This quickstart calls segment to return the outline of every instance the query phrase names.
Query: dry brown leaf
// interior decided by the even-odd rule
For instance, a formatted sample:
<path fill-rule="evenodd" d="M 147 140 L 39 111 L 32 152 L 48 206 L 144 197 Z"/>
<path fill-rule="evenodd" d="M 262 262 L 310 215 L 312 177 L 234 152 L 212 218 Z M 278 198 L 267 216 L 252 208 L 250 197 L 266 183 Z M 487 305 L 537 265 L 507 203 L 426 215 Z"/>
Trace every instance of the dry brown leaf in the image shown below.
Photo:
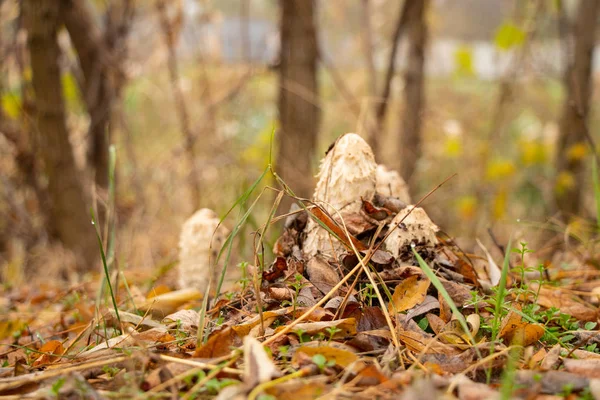
<path fill-rule="evenodd" d="M 212 333 L 205 344 L 198 348 L 194 353 L 194 358 L 212 358 L 224 356 L 230 354 L 232 347 L 239 347 L 241 344 L 241 339 L 231 327 L 227 327 Z"/>
<path fill-rule="evenodd" d="M 566 371 L 580 375 L 590 378 L 599 379 L 600 377 L 600 359 L 586 359 L 582 360 L 576 359 L 564 359 L 563 362 Z"/>
<path fill-rule="evenodd" d="M 261 317 L 258 313 L 249 319 L 239 324 L 231 326 L 231 327 L 240 338 L 242 338 L 249 334 L 252 329 L 260 324 L 261 320 Z M 262 317 L 264 322 L 263 328 L 267 329 L 266 328 L 279 317 L 285 315 L 289 313 L 291 309 L 284 308 L 279 310 L 271 311 L 266 311 L 262 313 Z"/>
<path fill-rule="evenodd" d="M 431 282 L 427 279 L 421 279 L 417 276 L 411 276 L 404 280 L 398 285 L 396 287 L 392 296 L 392 300 L 388 306 L 388 312 L 391 314 L 398 313 L 409 309 L 422 302 L 425 298 Z"/>
<path fill-rule="evenodd" d="M 362 369 L 357 375 L 349 384 L 361 387 L 378 385 L 388 380 L 387 376 L 381 371 L 377 365 L 371 364 Z"/>
<path fill-rule="evenodd" d="M 300 378 L 271 387 L 265 390 L 265 392 L 279 400 L 312 400 L 324 395 L 331 390 L 327 385 L 328 378 L 325 376 L 320 375 L 320 376 Z"/>
<path fill-rule="evenodd" d="M 446 323 L 438 316 L 434 314 L 428 313 L 426 316 L 430 326 L 436 335 L 440 333 Z"/>
<path fill-rule="evenodd" d="M 568 314 L 581 321 L 586 321 L 596 322 L 598 318 L 598 312 L 597 308 L 587 304 L 575 296 L 568 293 L 562 292 L 559 288 L 542 286 L 537 301 L 537 303 L 543 307 L 548 308 L 555 307 L 560 309 L 561 313 Z"/>
<path fill-rule="evenodd" d="M 453 379 L 453 383 L 455 383 L 458 391 L 458 396 L 459 400 L 469 400 L 492 399 L 499 398 L 499 393 L 493 389 L 489 386 L 483 383 L 475 382 L 469 379 L 464 375 L 457 375 L 455 379 Z"/>
<path fill-rule="evenodd" d="M 540 388 L 535 391 L 550 394 L 558 394 L 564 392 L 565 387 L 569 387 L 572 392 L 577 392 L 589 386 L 589 379 L 575 374 L 563 371 L 549 371 L 545 372 L 525 370 L 517 371 L 516 384 L 526 388 Z"/>
<path fill-rule="evenodd" d="M 427 313 L 440 307 L 439 301 L 434 297 L 428 294 L 423 301 L 408 311 L 406 315 L 406 319 L 412 319 L 416 317 Z"/>
<path fill-rule="evenodd" d="M 429 337 L 425 337 L 416 332 L 402 330 L 398 332 L 398 339 L 403 343 L 412 351 L 419 353 L 427 353 L 452 354 L 456 354 L 456 351 L 450 347 L 438 341 L 437 339 Z"/>
<path fill-rule="evenodd" d="M 469 344 L 470 342 L 468 335 L 465 332 L 459 320 L 455 319 L 447 323 L 442 329 L 439 334 L 439 340 L 447 344 L 455 345 L 462 344 Z"/>
<path fill-rule="evenodd" d="M 552 370 L 558 365 L 560 357 L 561 348 L 560 344 L 556 344 L 556 345 L 552 347 L 546 356 L 542 361 L 540 368 L 542 370 Z"/>
<path fill-rule="evenodd" d="M 472 300 L 471 289 L 467 285 L 463 283 L 463 284 L 446 280 L 447 279 L 439 278 L 442 284 L 448 293 L 450 297 L 457 307 L 462 307 L 466 304 Z"/>
<path fill-rule="evenodd" d="M 522 321 L 522 317 L 512 309 L 504 319 L 501 326 L 499 337 L 504 339 L 505 343 L 516 344 L 524 346 L 527 346 L 536 342 L 543 336 L 545 330 L 543 326 L 539 324 L 535 324 Z M 520 310 L 520 307 L 517 303 L 512 306 Z"/>
<path fill-rule="evenodd" d="M 39 350 L 39 352 L 44 353 L 36 359 L 32 366 L 36 367 L 42 365 L 51 363 L 59 359 L 59 358 L 64 352 L 64 348 L 61 342 L 56 340 L 52 340 L 45 343 Z"/>
<path fill-rule="evenodd" d="M 334 361 L 338 365 L 344 368 L 352 366 L 352 371 L 357 372 L 366 366 L 360 359 L 359 356 L 352 352 L 331 346 L 324 345 L 316 347 L 308 346 L 302 346 L 296 349 L 295 355 L 299 353 L 304 353 L 312 358 L 314 355 L 319 354 L 323 355 L 328 361 Z"/>
<path fill-rule="evenodd" d="M 328 333 L 326 329 L 334 327 L 338 329 L 333 338 L 343 338 L 349 336 L 355 335 L 357 331 L 357 324 L 355 318 L 347 318 L 333 321 L 326 321 L 296 324 L 294 330 L 300 330 L 309 335 L 314 335 L 321 332 L 329 337 Z M 274 332 L 278 332 L 284 329 L 284 326 L 280 326 Z"/>
<path fill-rule="evenodd" d="M 245 336 L 243 341 L 244 357 L 244 368 L 243 379 L 247 386 L 247 387 L 252 388 L 257 385 L 271 380 L 272 379 L 281 376 L 281 372 L 277 368 L 265 350 L 262 344 L 257 340 L 249 336 Z"/>
<path fill-rule="evenodd" d="M 195 335 L 197 333 L 199 320 L 199 315 L 197 311 L 191 310 L 180 310 L 176 312 L 165 317 L 161 322 L 166 325 L 170 328 L 176 328 L 181 331 L 185 332 L 191 335 Z"/>
<path fill-rule="evenodd" d="M 309 260 L 306 266 L 307 273 L 309 281 L 324 294 L 329 292 L 334 286 L 338 284 L 341 278 L 336 270 L 321 256 L 317 255 Z"/>
<path fill-rule="evenodd" d="M 138 303 L 137 308 L 144 312 L 150 310 L 153 315 L 161 317 L 174 313 L 184 305 L 198 300 L 202 298 L 202 293 L 195 289 L 184 289 L 166 293 L 155 296 L 144 301 L 143 305 Z"/>

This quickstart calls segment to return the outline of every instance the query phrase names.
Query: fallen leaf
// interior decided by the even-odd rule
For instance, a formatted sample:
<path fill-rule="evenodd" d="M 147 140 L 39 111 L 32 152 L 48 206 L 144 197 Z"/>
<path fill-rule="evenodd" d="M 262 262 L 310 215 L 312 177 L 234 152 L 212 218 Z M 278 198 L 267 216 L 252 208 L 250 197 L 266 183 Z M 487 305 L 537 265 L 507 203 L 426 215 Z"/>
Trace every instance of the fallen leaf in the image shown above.
<path fill-rule="evenodd" d="M 590 378 L 599 379 L 600 377 L 600 359 L 586 359 L 582 360 L 576 359 L 564 359 L 563 362 L 566 371 L 580 375 Z"/>
<path fill-rule="evenodd" d="M 194 353 L 194 358 L 212 358 L 224 356 L 230 354 L 233 347 L 239 347 L 241 344 L 241 339 L 231 327 L 227 327 L 212 333 L 205 344 L 198 348 Z"/>
<path fill-rule="evenodd" d="M 587 304 L 582 300 L 576 296 L 563 292 L 559 288 L 542 286 L 536 302 L 543 307 L 548 308 L 555 307 L 560 309 L 561 313 L 570 315 L 579 320 L 586 321 L 596 322 L 598 317 L 598 312 L 597 308 Z"/>
<path fill-rule="evenodd" d="M 434 314 L 428 313 L 426 317 L 429 323 L 430 328 L 431 327 L 435 334 L 439 334 L 445 325 L 446 323 L 438 316 Z"/>
<path fill-rule="evenodd" d="M 312 284 L 320 290 L 324 294 L 328 293 L 334 286 L 338 284 L 341 278 L 336 270 L 321 256 L 317 255 L 309 260 L 306 267 L 308 278 Z"/>
<path fill-rule="evenodd" d="M 301 330 L 308 335 L 314 335 L 321 332 L 328 337 L 330 337 L 326 329 L 334 327 L 338 329 L 332 338 L 342 338 L 356 334 L 357 330 L 356 318 L 347 318 L 333 321 L 327 321 L 307 323 L 300 323 L 295 325 L 294 331 Z M 286 328 L 285 326 L 280 326 L 274 331 L 277 332 Z"/>
<path fill-rule="evenodd" d="M 296 349 L 296 354 L 300 353 L 304 353 L 312 358 L 314 355 L 319 354 L 323 355 L 328 361 L 332 361 L 344 368 L 350 367 L 353 364 L 353 371 L 357 372 L 365 366 L 365 365 L 355 353 L 330 346 L 325 345 L 317 347 L 302 346 Z"/>
<path fill-rule="evenodd" d="M 56 340 L 52 340 L 45 343 L 39 350 L 40 353 L 47 353 L 43 354 L 34 361 L 33 366 L 36 367 L 42 365 L 49 364 L 57 360 L 64 352 L 64 348 L 61 342 Z"/>
<path fill-rule="evenodd" d="M 500 280 L 501 276 L 501 270 L 495 262 L 489 252 L 485 247 L 480 241 L 479 239 L 475 239 L 477 243 L 486 256 L 488 261 L 486 266 L 486 270 L 489 279 L 492 286 L 493 287 L 497 286 Z"/>
<path fill-rule="evenodd" d="M 527 346 L 536 342 L 542 337 L 545 331 L 543 326 L 539 324 L 534 324 L 523 321 L 521 316 L 512 309 L 503 320 L 499 334 L 499 337 L 505 339 L 505 343 L 522 345 L 523 346 Z M 517 303 L 512 306 L 520 311 L 520 307 Z"/>
<path fill-rule="evenodd" d="M 371 364 L 360 370 L 357 375 L 350 383 L 351 384 L 359 387 L 379 385 L 380 384 L 387 381 L 388 379 L 386 375 L 382 373 L 378 366 L 374 364 Z"/>
<path fill-rule="evenodd" d="M 398 313 L 409 309 L 422 302 L 425 298 L 431 282 L 427 279 L 421 279 L 420 281 L 418 276 L 411 276 L 404 280 L 398 285 L 396 287 L 392 296 L 392 299 L 388 306 L 388 312 L 391 314 Z"/>
<path fill-rule="evenodd" d="M 257 339 L 247 336 L 243 338 L 244 361 L 244 368 L 243 379 L 247 386 L 247 387 L 252 388 L 257 385 L 271 380 L 272 379 L 281 376 L 281 372 L 277 368 L 265 350 L 262 344 Z"/>
<path fill-rule="evenodd" d="M 283 276 L 286 271 L 287 271 L 288 267 L 285 257 L 280 256 L 276 258 L 271 267 L 268 271 L 264 271 L 262 275 L 262 279 L 268 282 L 272 282 L 278 279 Z"/>
<path fill-rule="evenodd" d="M 427 313 L 433 310 L 441 308 L 440 307 L 439 301 L 434 297 L 428 294 L 423 301 L 408 311 L 406 315 L 408 319 L 412 319 L 416 317 Z"/>
<path fill-rule="evenodd" d="M 161 322 L 171 329 L 175 328 L 180 331 L 185 332 L 191 335 L 195 335 L 197 333 L 199 320 L 199 315 L 197 311 L 191 310 L 181 310 L 176 312 L 165 317 Z"/>

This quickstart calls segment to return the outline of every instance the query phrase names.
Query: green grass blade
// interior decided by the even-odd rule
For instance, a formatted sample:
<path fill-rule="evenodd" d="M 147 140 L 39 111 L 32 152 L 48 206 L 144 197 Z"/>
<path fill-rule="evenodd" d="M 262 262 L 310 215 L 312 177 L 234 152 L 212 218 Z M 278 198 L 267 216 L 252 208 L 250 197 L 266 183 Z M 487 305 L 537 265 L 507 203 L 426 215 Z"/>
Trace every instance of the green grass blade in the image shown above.
<path fill-rule="evenodd" d="M 507 292 L 506 290 L 508 275 L 509 264 L 511 249 L 511 240 L 509 240 L 506 250 L 502 268 L 501 275 L 496 294 L 495 310 L 491 328 L 492 328 L 491 349 L 489 354 L 493 354 L 494 344 L 498 337 L 503 311 L 503 306 Z"/>
<path fill-rule="evenodd" d="M 421 268 L 427 277 L 449 305 L 454 315 L 455 315 L 473 346 L 475 346 L 476 342 L 470 331 L 466 320 L 452 299 L 442 283 L 428 264 L 424 260 L 415 249 L 413 246 L 412 251 L 416 258 Z M 474 348 L 479 358 L 481 358 L 481 355 L 477 347 Z"/>
<path fill-rule="evenodd" d="M 104 251 L 103 244 L 98 228 L 96 219 L 95 214 L 93 208 L 90 208 L 91 215 L 92 219 L 92 223 L 94 227 L 100 250 L 102 263 L 103 265 L 106 280 L 109 290 L 111 297 L 112 302 L 119 325 L 121 325 L 120 315 L 119 314 L 115 295 L 110 278 L 110 274 L 105 253 Z"/>

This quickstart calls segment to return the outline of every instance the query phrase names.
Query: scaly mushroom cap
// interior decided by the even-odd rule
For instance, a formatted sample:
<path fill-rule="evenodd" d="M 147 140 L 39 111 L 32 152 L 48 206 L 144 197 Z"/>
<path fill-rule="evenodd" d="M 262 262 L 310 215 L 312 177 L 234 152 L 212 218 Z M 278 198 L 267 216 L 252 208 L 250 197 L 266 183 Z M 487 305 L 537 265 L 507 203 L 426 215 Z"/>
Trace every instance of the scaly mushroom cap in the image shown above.
<path fill-rule="evenodd" d="M 436 234 L 439 230 L 438 226 L 434 224 L 424 210 L 420 207 L 408 206 L 400 211 L 394 218 L 389 225 L 391 229 L 402 221 L 401 226 L 395 228 L 385 242 L 386 248 L 394 257 L 398 258 L 401 253 L 408 250 L 407 246 L 410 246 L 412 242 L 416 245 L 424 245 L 430 247 L 435 246 L 438 242 Z"/>
<path fill-rule="evenodd" d="M 371 200 L 375 194 L 377 165 L 371 148 L 358 134 L 349 133 L 340 137 L 321 163 L 319 172 L 317 176 L 318 182 L 312 199 L 330 213 L 332 217 L 338 219 L 338 212 L 343 214 L 356 213 L 360 211 L 362 204 L 361 199 Z M 319 253 L 331 256 L 342 253 L 344 249 L 343 245 L 335 239 L 330 237 L 329 233 L 312 220 L 309 220 L 306 230 L 307 234 L 303 248 L 305 254 L 309 258 Z"/>
<path fill-rule="evenodd" d="M 182 226 L 179 244 L 179 278 L 178 280 L 180 288 L 194 288 L 204 293 L 207 289 L 212 269 L 210 264 L 214 264 L 219 251 L 228 233 L 227 229 L 222 226 L 217 229 L 219 223 L 219 219 L 215 212 L 209 209 L 204 208 L 199 210 L 190 217 Z M 218 268 L 214 268 L 215 275 Z"/>
<path fill-rule="evenodd" d="M 383 165 L 378 165 L 376 172 L 376 190 L 378 194 L 388 197 L 395 197 L 407 204 L 411 204 L 411 200 L 407 184 L 397 171 L 389 170 Z"/>

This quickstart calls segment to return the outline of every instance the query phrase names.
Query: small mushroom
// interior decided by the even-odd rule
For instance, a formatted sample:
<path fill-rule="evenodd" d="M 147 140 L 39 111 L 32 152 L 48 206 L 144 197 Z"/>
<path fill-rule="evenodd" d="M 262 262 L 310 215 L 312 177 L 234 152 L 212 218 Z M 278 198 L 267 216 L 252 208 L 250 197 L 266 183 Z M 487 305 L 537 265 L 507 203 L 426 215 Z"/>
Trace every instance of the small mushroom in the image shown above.
<path fill-rule="evenodd" d="M 424 210 L 419 207 L 415 207 L 411 205 L 401 210 L 394 218 L 388 227 L 394 230 L 387 239 L 385 244 L 388 251 L 396 258 L 412 244 L 433 247 L 439 243 L 436 234 L 439 230 L 438 226 L 434 224 Z"/>
<path fill-rule="evenodd" d="M 362 205 L 362 199 L 371 200 L 375 194 L 377 165 L 371 148 L 358 134 L 348 133 L 339 138 L 322 161 L 318 175 L 318 182 L 312 200 L 323 207 L 334 219 L 339 220 L 340 215 L 360 212 Z M 328 232 L 311 219 L 308 223 L 306 230 L 306 237 L 303 248 L 305 255 L 309 258 L 319 253 L 330 256 L 343 253 L 345 249 L 343 245 L 334 238 L 331 238 Z"/>
<path fill-rule="evenodd" d="M 215 279 L 220 270 L 215 263 L 218 254 L 228 234 L 227 230 L 223 225 L 219 226 L 219 219 L 215 212 L 207 208 L 203 208 L 194 213 L 182 226 L 179 243 L 179 269 L 178 284 L 181 289 L 190 288 L 196 289 L 203 293 L 207 290 L 211 273 Z M 213 289 L 215 280 L 213 278 Z"/>

